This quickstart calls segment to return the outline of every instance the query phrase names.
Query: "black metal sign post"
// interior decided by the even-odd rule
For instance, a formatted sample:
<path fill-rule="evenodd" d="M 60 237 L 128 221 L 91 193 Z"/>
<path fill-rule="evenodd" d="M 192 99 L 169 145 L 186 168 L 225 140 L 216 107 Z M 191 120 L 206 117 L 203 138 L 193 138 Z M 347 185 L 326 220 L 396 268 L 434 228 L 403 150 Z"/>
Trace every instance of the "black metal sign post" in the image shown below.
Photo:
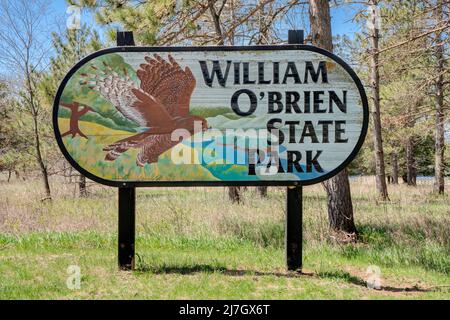
<path fill-rule="evenodd" d="M 302 268 L 302 214 L 303 216 L 302 207 L 302 186 L 293 186 L 287 188 L 286 209 L 286 224 L 285 233 L 286 259 L 287 269 L 290 271 L 296 271 L 301 272 Z M 288 35 L 288 44 L 304 44 L 304 34 L 303 30 L 289 30 Z"/>
<path fill-rule="evenodd" d="M 135 187 L 119 187 L 118 196 L 118 256 L 119 268 L 123 270 L 130 270 L 134 269 L 135 255 L 135 197 Z M 117 46 L 133 46 L 135 45 L 132 32 L 117 32 Z"/>
<path fill-rule="evenodd" d="M 118 197 L 118 253 L 119 269 L 128 270 L 134 269 L 135 243 L 135 188 L 119 188 Z"/>
<path fill-rule="evenodd" d="M 285 237 L 286 241 L 286 257 L 287 269 L 290 271 L 296 271 L 301 272 L 302 268 L 302 214 L 302 187 L 300 186 L 287 187 L 286 214 L 286 233 Z"/>

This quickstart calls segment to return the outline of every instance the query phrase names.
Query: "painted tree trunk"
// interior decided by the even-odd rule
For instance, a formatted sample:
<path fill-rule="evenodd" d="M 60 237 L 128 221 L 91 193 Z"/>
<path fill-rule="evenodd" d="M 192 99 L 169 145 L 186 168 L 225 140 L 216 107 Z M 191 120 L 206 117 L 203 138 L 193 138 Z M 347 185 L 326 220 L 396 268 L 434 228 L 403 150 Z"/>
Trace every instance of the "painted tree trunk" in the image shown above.
<path fill-rule="evenodd" d="M 444 123 L 445 119 L 444 110 L 444 74 L 445 70 L 444 59 L 444 47 L 442 44 L 442 35 L 440 31 L 436 35 L 437 46 L 435 50 L 436 60 L 436 74 L 437 74 L 435 86 L 436 94 L 435 103 L 436 107 L 435 116 L 435 174 L 434 191 L 443 195 L 445 186 L 444 179 L 444 156 L 445 148 Z M 444 4 L 441 0 L 437 6 L 435 11 L 436 23 L 444 20 L 443 9 Z"/>
<path fill-rule="evenodd" d="M 80 111 L 80 107 L 79 103 L 75 103 L 69 104 L 61 103 L 62 106 L 70 110 L 71 110 L 70 124 L 69 129 L 68 131 L 62 134 L 62 137 L 69 135 L 73 138 L 77 135 L 87 139 L 87 136 L 80 130 L 79 125 L 80 118 L 88 112 L 93 110 L 89 107 L 85 106 L 83 106 Z"/>
<path fill-rule="evenodd" d="M 354 222 L 353 213 L 353 209 L 347 170 L 345 169 L 332 178 L 324 182 L 323 185 L 327 193 L 327 197 L 329 224 L 332 230 L 343 232 L 350 234 L 356 234 L 357 232 Z M 310 19 L 312 43 L 317 46 L 333 52 L 330 9 L 328 0 L 310 0 Z"/>
<path fill-rule="evenodd" d="M 384 155 L 382 141 L 380 106 L 380 87 L 379 64 L 379 30 L 377 24 L 377 12 L 375 9 L 378 4 L 378 0 L 371 0 L 370 3 L 372 7 L 371 23 L 370 27 L 371 37 L 370 35 L 372 49 L 371 58 L 371 75 L 372 97 L 373 102 L 372 109 L 373 130 L 375 159 L 376 177 L 376 186 L 379 198 L 384 201 L 389 200 L 386 182 L 384 159 Z"/>
<path fill-rule="evenodd" d="M 94 111 L 90 107 L 84 106 L 80 109 L 79 103 L 75 103 L 71 104 L 60 104 L 71 111 L 70 123 L 69 130 L 61 135 L 63 137 L 69 135 L 73 138 L 78 135 L 82 137 L 87 139 L 87 136 L 80 130 L 79 125 L 80 118 L 84 115 L 90 111 Z M 79 180 L 79 193 L 80 197 L 87 197 L 86 181 L 86 177 L 80 173 Z"/>

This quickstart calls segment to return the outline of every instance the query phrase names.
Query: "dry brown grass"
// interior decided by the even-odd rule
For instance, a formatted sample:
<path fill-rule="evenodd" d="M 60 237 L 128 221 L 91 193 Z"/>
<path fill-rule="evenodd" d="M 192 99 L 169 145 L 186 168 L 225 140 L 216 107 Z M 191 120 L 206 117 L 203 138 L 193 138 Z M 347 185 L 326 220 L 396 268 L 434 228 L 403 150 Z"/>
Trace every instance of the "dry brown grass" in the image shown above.
<path fill-rule="evenodd" d="M 235 205 L 228 201 L 226 188 L 139 188 L 137 194 L 137 227 L 140 234 L 154 235 L 173 234 L 193 237 L 207 234 L 222 236 L 233 235 L 251 239 L 263 245 L 273 244 L 282 245 L 283 222 L 285 215 L 285 188 L 269 188 L 269 198 L 260 198 L 254 188 L 248 188 L 244 196 L 244 205 Z M 39 180 L 15 181 L 8 183 L 0 181 L 0 232 L 11 234 L 48 231 L 71 232 L 91 230 L 106 233 L 115 232 L 117 227 L 117 190 L 91 183 L 88 198 L 82 199 L 78 198 L 76 184 L 68 184 L 61 180 L 52 183 L 54 201 L 41 201 L 41 184 Z M 445 246 L 449 246 L 450 212 L 449 197 L 432 195 L 432 185 L 423 185 L 416 187 L 408 187 L 402 184 L 389 187 L 391 202 L 381 203 L 377 201 L 372 177 L 352 180 L 351 186 L 356 222 L 368 237 L 387 232 L 398 240 L 410 241 L 410 233 L 417 233 L 418 237 L 435 241 Z M 305 239 L 311 243 L 322 243 L 330 240 L 327 218 L 326 197 L 323 188 L 319 185 L 305 187 L 304 197 Z"/>
<path fill-rule="evenodd" d="M 116 270 L 117 190 L 92 184 L 89 188 L 90 196 L 81 200 L 77 195 L 76 185 L 53 180 L 53 202 L 41 201 L 41 182 L 36 180 L 0 182 L 0 293 L 3 285 L 7 297 L 46 297 L 105 298 L 109 297 L 174 298 L 275 298 L 370 298 L 377 297 L 414 298 L 440 298 L 448 296 L 450 265 L 450 215 L 449 196 L 438 196 L 431 193 L 432 185 L 424 185 L 413 188 L 402 185 L 389 187 L 391 202 L 378 203 L 372 178 L 365 178 L 351 181 L 356 224 L 360 234 L 359 243 L 343 245 L 334 241 L 328 229 L 326 197 L 321 185 L 305 187 L 304 206 L 304 265 L 312 276 L 292 277 L 284 271 L 285 188 L 269 188 L 269 197 L 261 199 L 252 187 L 245 192 L 243 206 L 229 203 L 226 188 L 156 188 L 138 189 L 137 210 L 137 259 L 138 271 L 134 273 L 120 273 Z M 79 264 L 86 274 L 83 290 L 72 294 L 64 288 L 66 269 L 69 264 Z M 364 281 L 369 265 L 381 266 L 384 287 L 380 291 L 368 290 Z M 198 283 L 202 284 L 202 295 L 198 295 Z"/>

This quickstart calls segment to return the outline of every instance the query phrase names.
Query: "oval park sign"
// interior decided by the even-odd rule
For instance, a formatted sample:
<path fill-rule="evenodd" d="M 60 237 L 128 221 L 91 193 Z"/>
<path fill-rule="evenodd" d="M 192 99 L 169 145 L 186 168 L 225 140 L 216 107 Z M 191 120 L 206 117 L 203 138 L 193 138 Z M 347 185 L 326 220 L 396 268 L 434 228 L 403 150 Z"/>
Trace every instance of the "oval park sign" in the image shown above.
<path fill-rule="evenodd" d="M 118 47 L 96 52 L 79 62 L 67 75 L 60 86 L 55 100 L 53 118 L 56 138 L 64 155 L 75 168 L 90 179 L 108 185 L 120 187 L 179 185 L 308 185 L 328 179 L 339 172 L 355 157 L 365 138 L 368 124 L 368 105 L 363 86 L 354 71 L 342 60 L 328 51 L 305 45 L 285 45 L 281 46 L 235 47 Z"/>

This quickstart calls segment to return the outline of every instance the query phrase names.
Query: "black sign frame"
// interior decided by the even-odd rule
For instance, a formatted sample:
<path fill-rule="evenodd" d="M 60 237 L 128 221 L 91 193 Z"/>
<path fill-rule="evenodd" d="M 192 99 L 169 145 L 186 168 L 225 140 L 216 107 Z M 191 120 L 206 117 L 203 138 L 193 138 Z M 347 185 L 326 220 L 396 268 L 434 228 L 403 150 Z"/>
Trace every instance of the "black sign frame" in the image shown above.
<path fill-rule="evenodd" d="M 148 187 L 176 187 L 199 186 L 211 187 L 236 186 L 302 186 L 315 184 L 326 180 L 336 175 L 346 167 L 357 155 L 363 144 L 367 134 L 369 119 L 369 112 L 368 101 L 363 84 L 353 69 L 343 60 L 334 54 L 324 49 L 309 45 L 297 44 L 289 44 L 285 45 L 234 46 L 216 46 L 194 47 L 190 46 L 182 47 L 153 47 L 119 46 L 100 50 L 89 55 L 81 60 L 66 74 L 59 87 L 54 100 L 52 117 L 54 133 L 59 147 L 64 156 L 71 165 L 78 171 L 89 179 L 104 185 L 121 188 Z M 339 166 L 327 173 L 316 178 L 305 181 L 298 180 L 280 181 L 118 181 L 108 180 L 98 177 L 80 166 L 70 155 L 66 149 L 62 139 L 58 123 L 58 112 L 60 99 L 63 91 L 67 83 L 73 74 L 85 64 L 89 61 L 101 55 L 110 53 L 127 52 L 192 52 L 215 51 L 274 51 L 277 50 L 291 50 L 310 51 L 318 53 L 328 57 L 340 65 L 349 74 L 356 85 L 361 96 L 363 111 L 363 122 L 361 132 L 358 141 L 349 156 Z"/>

